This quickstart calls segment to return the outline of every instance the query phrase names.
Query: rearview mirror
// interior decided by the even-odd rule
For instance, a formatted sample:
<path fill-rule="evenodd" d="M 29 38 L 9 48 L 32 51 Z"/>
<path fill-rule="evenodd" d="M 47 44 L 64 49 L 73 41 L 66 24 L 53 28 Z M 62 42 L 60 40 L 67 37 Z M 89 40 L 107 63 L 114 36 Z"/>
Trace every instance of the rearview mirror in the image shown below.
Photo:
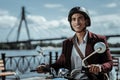
<path fill-rule="evenodd" d="M 41 47 L 39 46 L 38 45 L 35 49 L 38 53 L 39 54 L 43 55 L 43 51 Z"/>
<path fill-rule="evenodd" d="M 94 46 L 94 51 L 82 60 L 82 66 L 86 67 L 88 67 L 84 65 L 86 64 L 84 63 L 86 59 L 90 58 L 91 56 L 97 53 L 101 53 L 105 52 L 106 48 L 106 45 L 102 42 L 97 42 Z"/>
<path fill-rule="evenodd" d="M 95 44 L 94 47 L 95 52 L 97 49 L 98 51 L 96 52 L 99 53 L 104 53 L 106 49 L 106 45 L 102 42 L 99 42 Z M 98 50 L 98 49 L 99 49 L 100 50 Z"/>

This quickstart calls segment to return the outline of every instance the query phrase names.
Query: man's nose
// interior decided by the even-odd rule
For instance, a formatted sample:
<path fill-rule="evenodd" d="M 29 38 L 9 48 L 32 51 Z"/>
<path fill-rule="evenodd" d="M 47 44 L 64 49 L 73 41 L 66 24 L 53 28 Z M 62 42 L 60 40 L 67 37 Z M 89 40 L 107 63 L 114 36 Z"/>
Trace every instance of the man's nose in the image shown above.
<path fill-rule="evenodd" d="M 76 24 L 80 24 L 80 20 L 78 18 L 76 21 Z"/>

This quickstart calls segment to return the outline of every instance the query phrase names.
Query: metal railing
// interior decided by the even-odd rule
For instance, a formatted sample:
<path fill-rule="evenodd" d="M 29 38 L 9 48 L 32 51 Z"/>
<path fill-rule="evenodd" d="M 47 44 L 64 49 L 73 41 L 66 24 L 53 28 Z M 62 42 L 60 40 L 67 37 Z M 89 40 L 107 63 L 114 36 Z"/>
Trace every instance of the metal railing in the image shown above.
<path fill-rule="evenodd" d="M 37 55 L 31 55 L 17 56 L 8 56 L 4 53 L 1 53 L 2 57 L 4 58 L 6 69 L 9 70 L 16 71 L 14 72 L 19 73 L 23 74 L 27 72 L 31 72 L 29 71 L 36 69 L 36 67 L 43 63 L 51 64 L 55 62 L 58 58 L 59 57 L 58 52 L 49 52 L 49 54 L 44 54 L 43 56 Z M 115 56 L 115 55 L 112 57 L 118 57 L 119 59 L 120 56 Z M 119 64 L 119 62 L 117 63 Z M 117 66 L 119 67 L 119 65 Z M 117 75 L 118 77 L 118 74 Z"/>
<path fill-rule="evenodd" d="M 36 69 L 36 67 L 43 63 L 51 64 L 55 61 L 57 60 L 58 56 L 58 52 L 53 53 L 51 52 L 50 51 L 48 55 L 39 56 L 41 55 L 31 55 L 17 56 L 6 56 L 6 54 L 5 53 L 1 53 L 2 57 L 3 57 L 5 62 L 5 66 L 7 70 L 11 70 L 16 72 L 24 74 L 24 73 L 29 72 L 30 72 L 30 70 Z M 55 54 L 54 56 L 52 55 Z"/>

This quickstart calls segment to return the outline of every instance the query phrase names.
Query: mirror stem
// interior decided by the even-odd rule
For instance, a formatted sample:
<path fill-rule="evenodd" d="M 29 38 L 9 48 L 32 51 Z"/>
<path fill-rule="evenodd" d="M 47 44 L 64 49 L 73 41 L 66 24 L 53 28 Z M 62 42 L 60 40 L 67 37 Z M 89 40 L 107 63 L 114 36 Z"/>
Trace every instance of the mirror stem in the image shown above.
<path fill-rule="evenodd" d="M 100 48 L 99 48 L 93 52 L 82 60 L 82 66 L 86 67 L 88 66 L 85 66 L 85 62 L 84 64 L 85 60 L 86 60 L 94 54 L 100 51 L 102 49 Z"/>

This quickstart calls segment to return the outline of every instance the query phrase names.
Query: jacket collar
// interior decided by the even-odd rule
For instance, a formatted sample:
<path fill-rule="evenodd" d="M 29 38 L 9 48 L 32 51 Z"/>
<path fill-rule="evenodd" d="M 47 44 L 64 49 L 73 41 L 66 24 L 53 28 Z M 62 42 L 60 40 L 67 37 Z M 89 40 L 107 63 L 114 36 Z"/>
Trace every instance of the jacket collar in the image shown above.
<path fill-rule="evenodd" d="M 89 31 L 88 32 L 88 39 L 92 39 L 93 37 L 93 33 Z"/>

